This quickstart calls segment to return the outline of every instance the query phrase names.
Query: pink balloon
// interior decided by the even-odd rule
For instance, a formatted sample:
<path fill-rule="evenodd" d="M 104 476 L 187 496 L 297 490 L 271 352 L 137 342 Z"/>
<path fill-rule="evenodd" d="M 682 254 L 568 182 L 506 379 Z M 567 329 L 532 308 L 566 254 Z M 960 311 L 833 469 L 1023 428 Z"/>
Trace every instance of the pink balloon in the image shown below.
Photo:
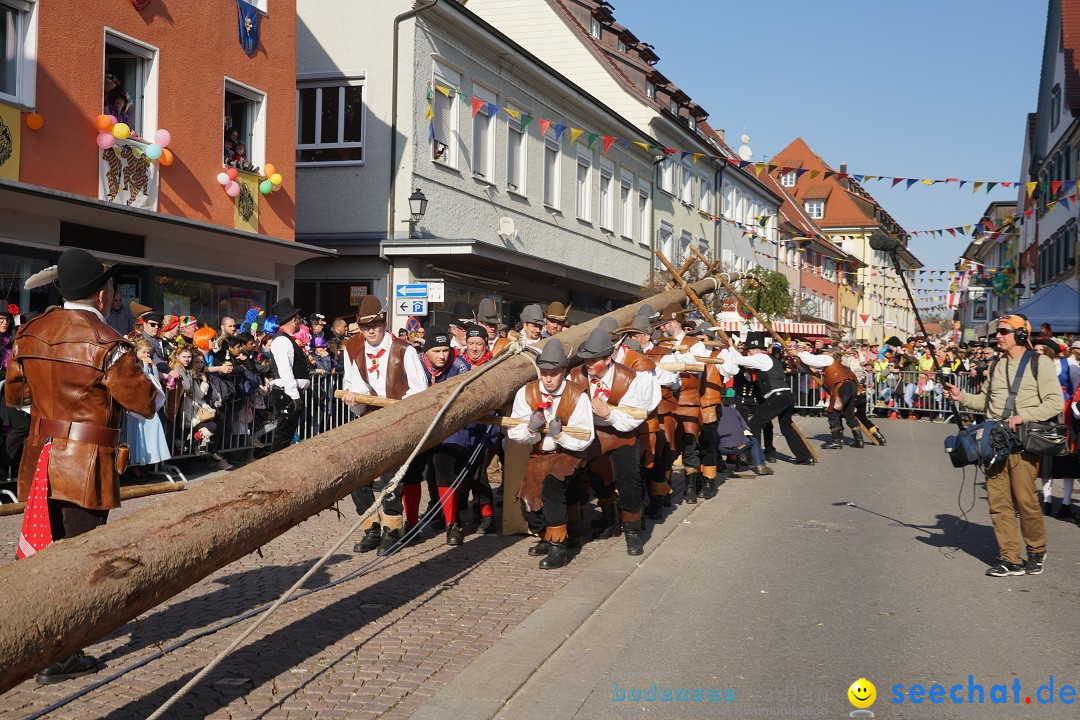
<path fill-rule="evenodd" d="M 117 124 L 118 122 L 118 118 L 114 115 L 109 115 L 113 125 Z"/>
<path fill-rule="evenodd" d="M 154 142 L 163 148 L 168 146 L 171 141 L 171 134 L 166 129 L 158 129 L 154 135 Z"/>
<path fill-rule="evenodd" d="M 226 194 L 230 197 L 236 197 L 240 192 L 240 188 L 239 184 L 234 181 L 230 181 L 228 185 L 225 188 Z"/>
<path fill-rule="evenodd" d="M 99 132 L 96 139 L 96 143 L 100 149 L 107 149 L 113 147 L 115 142 L 115 138 L 111 132 Z"/>

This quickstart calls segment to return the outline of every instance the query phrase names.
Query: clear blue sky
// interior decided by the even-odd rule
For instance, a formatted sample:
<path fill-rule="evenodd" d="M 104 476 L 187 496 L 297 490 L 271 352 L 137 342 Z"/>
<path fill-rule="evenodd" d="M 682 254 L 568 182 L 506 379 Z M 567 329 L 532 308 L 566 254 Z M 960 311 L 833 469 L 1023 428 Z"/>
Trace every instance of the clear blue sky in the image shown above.
<path fill-rule="evenodd" d="M 656 67 L 709 112 L 711 126 L 725 129 L 728 143 L 737 148 L 743 131 L 750 136 L 754 159 L 767 161 L 799 135 L 834 168 L 844 161 L 852 173 L 924 178 L 955 177 L 989 181 L 1019 179 L 1026 114 L 1035 110 L 1048 0 L 906 0 L 897 3 L 872 0 L 768 0 L 764 2 L 720 0 L 613 0 L 616 20 L 631 29 L 640 40 L 653 44 L 661 59 Z M 1015 190 L 972 193 L 969 185 L 960 191 L 955 184 L 891 189 L 888 182 L 870 181 L 865 187 L 907 231 L 975 224 L 990 201 L 1016 199 Z M 910 248 L 927 268 L 949 269 L 968 243 L 966 238 L 913 238 Z"/>

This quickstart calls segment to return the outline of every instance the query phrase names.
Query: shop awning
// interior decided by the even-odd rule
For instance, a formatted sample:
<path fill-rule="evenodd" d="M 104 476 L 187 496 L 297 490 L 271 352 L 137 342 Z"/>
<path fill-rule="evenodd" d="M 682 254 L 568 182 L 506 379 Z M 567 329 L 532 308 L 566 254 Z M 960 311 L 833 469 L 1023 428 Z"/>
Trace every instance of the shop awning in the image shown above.
<path fill-rule="evenodd" d="M 828 339 L 830 330 L 828 325 L 824 323 L 799 322 L 780 320 L 772 322 L 772 327 L 774 331 L 782 335 L 807 336 L 818 336 Z M 755 320 L 747 320 L 720 320 L 720 326 L 727 332 L 737 332 L 742 333 L 752 331 L 764 331 L 763 327 Z"/>

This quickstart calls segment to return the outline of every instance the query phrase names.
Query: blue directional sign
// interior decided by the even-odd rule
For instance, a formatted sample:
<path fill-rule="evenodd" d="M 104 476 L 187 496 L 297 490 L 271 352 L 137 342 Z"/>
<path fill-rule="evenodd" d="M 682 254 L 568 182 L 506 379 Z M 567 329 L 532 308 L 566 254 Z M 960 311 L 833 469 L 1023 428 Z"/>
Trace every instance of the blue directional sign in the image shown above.
<path fill-rule="evenodd" d="M 400 298 L 426 298 L 428 295 L 428 287 L 426 283 L 415 283 L 413 284 L 401 284 L 395 285 L 395 297 Z"/>

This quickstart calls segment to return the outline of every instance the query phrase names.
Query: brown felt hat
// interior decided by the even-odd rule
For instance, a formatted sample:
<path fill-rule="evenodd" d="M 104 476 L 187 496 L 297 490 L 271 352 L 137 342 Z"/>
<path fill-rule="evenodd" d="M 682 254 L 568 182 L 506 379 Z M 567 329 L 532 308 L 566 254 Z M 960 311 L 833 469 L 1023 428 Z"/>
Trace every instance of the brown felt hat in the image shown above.
<path fill-rule="evenodd" d="M 565 307 L 561 302 L 555 301 L 550 303 L 545 313 L 545 318 L 562 323 L 567 323 L 572 304 Z"/>
<path fill-rule="evenodd" d="M 672 320 L 679 320 L 681 323 L 683 316 L 688 312 L 679 302 L 671 302 L 661 311 L 658 318 L 654 319 L 655 324 L 663 323 Z"/>
<path fill-rule="evenodd" d="M 365 325 L 380 320 L 385 320 L 385 316 L 381 302 L 373 295 L 364 295 L 359 306 L 356 323 L 359 325 Z"/>

